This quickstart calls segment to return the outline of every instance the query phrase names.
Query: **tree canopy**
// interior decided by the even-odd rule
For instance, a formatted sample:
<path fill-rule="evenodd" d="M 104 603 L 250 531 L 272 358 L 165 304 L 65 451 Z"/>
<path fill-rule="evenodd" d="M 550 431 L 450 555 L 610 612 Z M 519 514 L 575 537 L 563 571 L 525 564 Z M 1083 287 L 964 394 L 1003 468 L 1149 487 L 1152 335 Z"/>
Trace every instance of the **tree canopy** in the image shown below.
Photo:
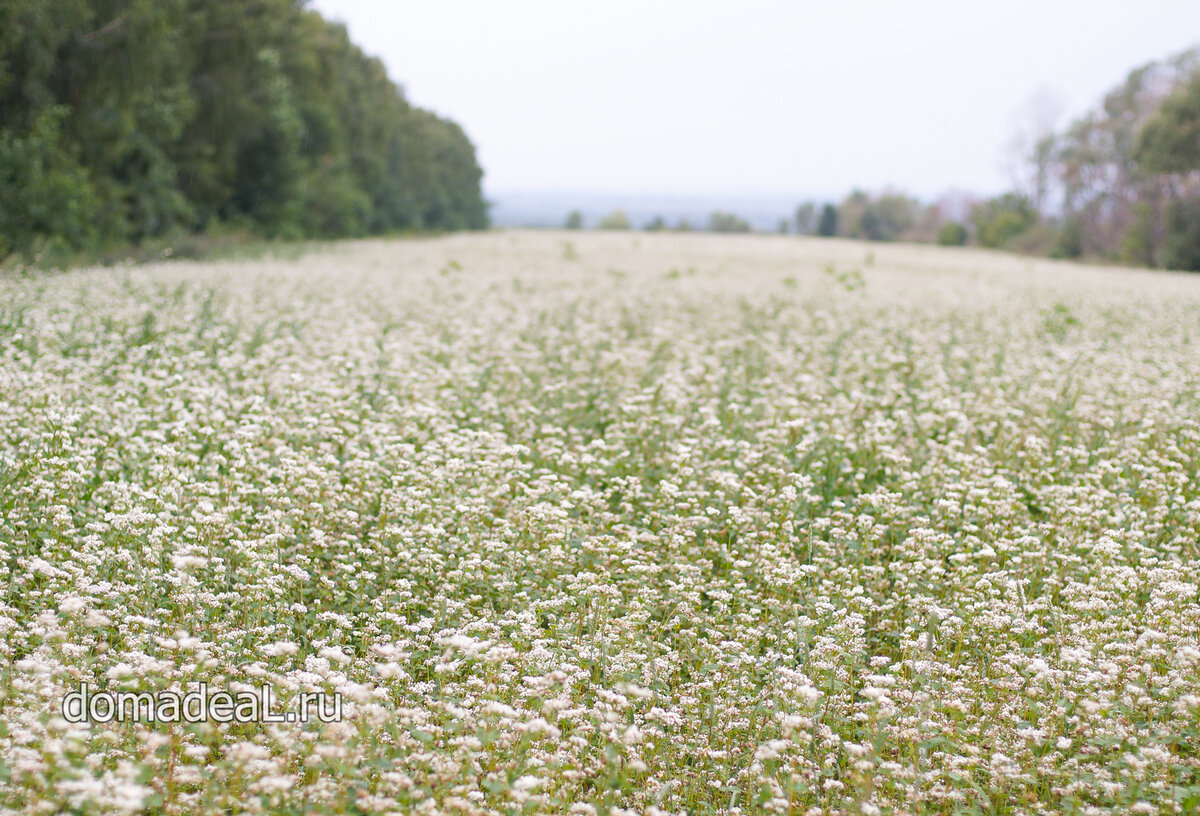
<path fill-rule="evenodd" d="M 339 237 L 400 230 L 482 228 L 488 224 L 474 147 L 459 126 L 410 104 L 379 62 L 351 43 L 344 27 L 325 20 L 298 0 L 60 0 L 8 0 L 0 5 L 0 187 L 0 257 L 50 240 L 74 248 L 113 246 L 204 229 L 225 222 L 273 237 Z"/>
<path fill-rule="evenodd" d="M 1200 49 L 1192 49 L 1169 59 L 1139 67 L 1107 95 L 1098 109 L 1076 121 L 1056 138 L 1054 160 L 1063 200 L 1059 242 L 1066 254 L 1080 254 L 1147 265 L 1200 270 L 1200 232 L 1192 226 L 1200 197 L 1200 76 Z"/>

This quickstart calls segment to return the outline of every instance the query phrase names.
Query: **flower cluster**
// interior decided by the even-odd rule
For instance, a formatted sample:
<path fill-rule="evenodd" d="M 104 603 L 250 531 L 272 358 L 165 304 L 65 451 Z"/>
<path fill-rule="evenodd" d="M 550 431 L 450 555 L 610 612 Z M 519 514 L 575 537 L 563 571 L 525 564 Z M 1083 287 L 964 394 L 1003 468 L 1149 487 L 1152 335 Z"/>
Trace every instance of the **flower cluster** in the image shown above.
<path fill-rule="evenodd" d="M 567 252 L 552 233 L 498 233 L 323 247 L 299 259 L 182 263 L 0 279 L 0 808 L 4 812 L 596 814 L 809 813 L 1183 813 L 1200 808 L 1200 287 L 1190 278 L 913 247 L 862 245 L 764 237 L 581 234 Z M 306 694 L 341 695 L 342 719 L 295 722 L 72 722 L 58 708 L 73 688 L 183 694 L 199 682 L 237 695 L 269 686 L 284 711 Z M 858 269 L 852 288 L 826 269 Z"/>

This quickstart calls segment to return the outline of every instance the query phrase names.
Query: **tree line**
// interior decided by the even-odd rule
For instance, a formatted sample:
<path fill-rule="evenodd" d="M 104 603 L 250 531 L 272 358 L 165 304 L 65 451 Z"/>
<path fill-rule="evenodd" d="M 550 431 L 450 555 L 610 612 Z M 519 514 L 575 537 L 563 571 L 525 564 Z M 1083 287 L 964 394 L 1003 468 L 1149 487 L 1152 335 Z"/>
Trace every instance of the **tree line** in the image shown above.
<path fill-rule="evenodd" d="M 443 230 L 486 227 L 488 219 L 474 147 L 458 125 L 409 103 L 378 60 L 367 56 L 350 40 L 344 27 L 326 20 L 299 0 L 5 0 L 0 10 L 0 257 L 51 247 L 98 249 L 229 228 L 282 238 L 358 236 L 404 230 Z"/>
<path fill-rule="evenodd" d="M 1185 270 L 1200 270 L 1200 47 L 1136 69 L 1105 96 L 1100 106 L 1058 131 L 1042 119 L 1015 141 L 1019 149 L 1015 189 L 981 201 L 960 193 L 927 205 L 898 191 L 874 195 L 856 190 L 838 204 L 804 203 L 797 209 L 792 227 L 802 234 L 837 235 L 872 240 L 909 240 L 954 245 L 969 244 L 1065 258 L 1082 258 Z"/>
<path fill-rule="evenodd" d="M 1090 112 L 1058 131 L 1042 116 L 1013 142 L 1018 151 L 1013 190 L 982 200 L 965 193 L 949 194 L 929 204 L 895 189 L 874 193 L 856 189 L 839 202 L 804 202 L 777 227 L 781 233 L 978 246 L 1035 254 L 1200 271 L 1200 47 L 1135 69 Z M 732 213 L 716 212 L 701 229 L 716 232 L 750 232 L 750 225 Z M 617 210 L 599 223 L 602 229 L 631 229 L 625 214 Z M 642 226 L 647 230 L 694 228 L 684 220 L 670 228 L 660 216 Z M 582 214 L 574 211 L 563 226 L 582 228 Z"/>

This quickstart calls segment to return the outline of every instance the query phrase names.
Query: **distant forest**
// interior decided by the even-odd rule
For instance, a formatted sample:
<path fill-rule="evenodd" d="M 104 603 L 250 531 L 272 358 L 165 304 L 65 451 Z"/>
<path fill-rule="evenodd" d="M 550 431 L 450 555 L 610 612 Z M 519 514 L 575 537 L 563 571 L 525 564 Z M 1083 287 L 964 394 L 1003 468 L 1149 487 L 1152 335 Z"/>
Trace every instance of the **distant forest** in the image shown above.
<path fill-rule="evenodd" d="M 952 194 L 926 204 L 900 190 L 853 191 L 839 202 L 806 201 L 778 225 L 778 232 L 885 241 L 894 240 L 996 248 L 1030 254 L 1186 270 L 1200 271 L 1200 48 L 1136 68 L 1090 112 L 1061 129 L 1054 128 L 1052 111 L 1032 109 L 1010 143 L 1013 190 L 982 200 L 965 193 Z M 716 232 L 749 232 L 752 226 L 733 212 L 713 212 L 705 225 L 681 221 L 671 226 L 660 216 L 639 225 L 646 230 L 706 230 Z M 629 229 L 635 227 L 621 209 L 598 221 L 600 229 Z M 572 230 L 586 226 L 581 210 L 569 214 L 563 226 Z"/>
<path fill-rule="evenodd" d="M 0 258 L 54 248 L 93 250 L 223 230 L 286 238 L 355 236 L 409 230 L 445 230 L 487 227 L 488 219 L 474 147 L 458 125 L 410 104 L 377 59 L 370 58 L 351 42 L 344 27 L 329 22 L 297 0 L 4 0 L 0 5 Z"/>

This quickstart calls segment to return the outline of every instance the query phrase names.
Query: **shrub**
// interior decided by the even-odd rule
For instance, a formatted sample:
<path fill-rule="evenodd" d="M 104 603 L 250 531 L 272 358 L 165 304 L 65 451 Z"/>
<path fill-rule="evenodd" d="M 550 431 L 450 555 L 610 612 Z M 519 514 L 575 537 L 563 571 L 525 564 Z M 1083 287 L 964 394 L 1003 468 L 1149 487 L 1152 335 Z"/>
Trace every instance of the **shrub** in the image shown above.
<path fill-rule="evenodd" d="M 712 213 L 709 218 L 708 227 L 709 232 L 728 233 L 746 233 L 751 231 L 749 223 L 733 213 L 717 211 Z"/>
<path fill-rule="evenodd" d="M 1013 193 L 1009 193 L 980 203 L 973 208 L 971 214 L 978 243 L 984 247 L 997 248 L 1004 246 L 1019 234 L 1033 226 L 1037 222 L 1038 217 L 1027 197 Z"/>
<path fill-rule="evenodd" d="M 937 241 L 939 245 L 946 246 L 960 246 L 965 245 L 968 239 L 968 231 L 965 225 L 956 221 L 946 221 L 939 229 Z"/>
<path fill-rule="evenodd" d="M 600 229 L 605 230 L 627 230 L 631 229 L 631 224 L 625 212 L 621 209 L 617 209 L 603 218 L 599 225 Z"/>

